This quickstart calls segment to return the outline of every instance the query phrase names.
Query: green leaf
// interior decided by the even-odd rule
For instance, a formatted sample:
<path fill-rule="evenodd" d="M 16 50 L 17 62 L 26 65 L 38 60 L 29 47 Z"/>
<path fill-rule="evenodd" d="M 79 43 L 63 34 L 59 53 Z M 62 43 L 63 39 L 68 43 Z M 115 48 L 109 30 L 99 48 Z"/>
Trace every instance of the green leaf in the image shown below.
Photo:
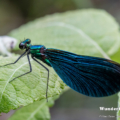
<path fill-rule="evenodd" d="M 88 9 L 84 10 L 79 10 L 71 12 L 67 12 L 60 14 L 56 14 L 48 16 L 38 19 L 23 26 L 22 26 L 16 30 L 12 31 L 10 34 L 11 36 L 16 38 L 19 40 L 23 40 L 25 38 L 29 38 L 32 40 L 32 44 L 40 44 L 44 45 L 48 48 L 55 48 L 64 50 L 80 54 L 86 55 L 90 55 L 109 58 L 108 57 L 108 56 L 114 54 L 119 48 L 119 26 L 116 22 L 114 18 L 103 10 L 91 9 Z M 19 44 L 20 41 L 17 43 Z M 17 48 L 15 49 L 18 49 L 18 45 Z"/>
<path fill-rule="evenodd" d="M 32 66 L 32 70 L 33 70 L 31 73 L 19 78 L 14 81 L 10 83 L 8 82 L 12 79 L 24 73 L 29 71 L 29 69 L 28 62 L 26 57 L 24 57 L 18 62 L 14 65 L 4 66 L 6 67 L 1 67 L 0 72 L 2 73 L 0 79 L 0 112 L 7 112 L 11 110 L 11 109 L 15 109 L 22 105 L 25 106 L 36 101 L 41 100 L 46 98 L 46 94 L 47 76 L 47 71 L 41 66 L 31 59 Z M 62 91 L 64 89 L 65 85 L 60 79 L 57 75 L 53 70 L 53 69 L 47 66 L 45 66 L 49 68 L 50 72 L 50 80 L 49 85 L 48 98 L 50 97 L 54 97 L 55 95 L 59 95 Z M 5 58 L 1 59 L 1 63 L 2 65 L 8 63 L 10 63 L 17 59 L 18 56 L 14 56 L 14 57 Z"/>
<path fill-rule="evenodd" d="M 9 120 L 49 120 L 50 119 L 50 115 L 48 106 L 46 104 L 46 100 L 43 100 L 35 102 L 34 103 L 24 107 L 18 110 Z"/>
<path fill-rule="evenodd" d="M 120 91 L 118 94 L 118 99 L 119 97 L 118 102 L 118 108 L 120 108 Z M 117 113 L 117 120 L 120 120 L 120 110 L 118 110 Z"/>
<path fill-rule="evenodd" d="M 111 57 L 112 59 L 120 63 L 120 48 L 117 53 L 116 53 L 112 56 Z M 118 108 L 120 108 L 120 91 L 118 94 Z M 117 110 L 117 120 L 120 120 L 120 110 Z"/>
<path fill-rule="evenodd" d="M 19 28 L 11 32 L 9 35 L 23 41 L 24 38 L 29 38 L 32 40 L 32 44 L 42 44 L 49 48 L 55 48 L 65 50 L 76 53 L 80 54 L 96 56 L 108 58 L 118 50 L 119 46 L 119 25 L 115 22 L 114 18 L 104 11 L 102 10 L 88 9 L 79 11 L 81 10 L 71 12 L 67 12 L 62 14 L 56 14 L 48 16 L 41 18 L 22 26 Z M 7 66 L 0 68 L 1 75 L 0 78 L 0 112 L 7 112 L 11 110 L 11 109 L 15 109 L 22 105 L 25 106 L 35 101 L 39 101 L 45 98 L 46 89 L 47 75 L 47 71 L 36 63 L 31 59 L 33 69 L 32 73 L 19 78 L 14 81 L 10 83 L 9 82 L 11 79 L 24 73 L 29 71 L 28 62 L 26 56 L 19 61 L 19 62 L 14 65 Z M 65 85 L 62 81 L 54 71 L 54 70 L 46 65 L 50 71 L 50 80 L 49 84 L 48 97 L 53 97 L 60 94 L 65 87 Z M 18 56 L 14 56 L 9 58 L 1 58 L 0 66 L 12 62 L 16 60 Z M 16 50 L 19 49 L 17 45 Z M 18 41 L 18 45 L 19 43 L 21 41 Z"/>
<path fill-rule="evenodd" d="M 50 120 L 49 106 L 50 107 L 52 107 L 54 104 L 54 100 L 58 98 L 60 96 L 55 96 L 52 98 L 50 98 L 48 103 L 46 103 L 46 99 L 44 99 L 40 101 L 34 102 L 34 103 L 27 106 L 23 107 L 22 108 L 17 110 L 17 112 L 15 112 L 15 114 L 10 118 L 8 119 L 11 120 L 17 120 L 15 119 L 20 120 Z"/>
<path fill-rule="evenodd" d="M 119 63 L 120 63 L 120 47 L 119 49 L 115 54 L 111 56 L 111 59 Z"/>

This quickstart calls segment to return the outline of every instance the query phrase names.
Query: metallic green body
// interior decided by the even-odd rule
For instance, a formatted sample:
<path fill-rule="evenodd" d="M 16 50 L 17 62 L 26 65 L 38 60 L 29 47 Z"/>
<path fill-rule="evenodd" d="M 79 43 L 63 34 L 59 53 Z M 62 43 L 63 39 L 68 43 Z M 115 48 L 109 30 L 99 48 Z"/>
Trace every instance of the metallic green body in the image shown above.
<path fill-rule="evenodd" d="M 44 49 L 46 48 L 42 45 L 33 45 L 35 46 L 30 46 L 30 54 L 34 57 L 42 61 L 48 65 L 51 66 L 50 61 L 46 58 L 44 53 L 42 53 L 41 49 L 42 51 L 42 47 Z"/>

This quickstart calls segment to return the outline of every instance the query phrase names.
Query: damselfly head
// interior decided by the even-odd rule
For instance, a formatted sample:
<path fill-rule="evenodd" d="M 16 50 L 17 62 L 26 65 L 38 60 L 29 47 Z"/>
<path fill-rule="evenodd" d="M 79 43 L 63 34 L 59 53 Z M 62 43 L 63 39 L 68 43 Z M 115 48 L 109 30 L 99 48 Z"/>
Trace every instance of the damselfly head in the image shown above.
<path fill-rule="evenodd" d="M 23 41 L 19 44 L 19 48 L 22 49 L 29 49 L 30 45 L 31 46 L 30 42 L 31 44 L 31 40 L 29 39 L 27 39 Z"/>

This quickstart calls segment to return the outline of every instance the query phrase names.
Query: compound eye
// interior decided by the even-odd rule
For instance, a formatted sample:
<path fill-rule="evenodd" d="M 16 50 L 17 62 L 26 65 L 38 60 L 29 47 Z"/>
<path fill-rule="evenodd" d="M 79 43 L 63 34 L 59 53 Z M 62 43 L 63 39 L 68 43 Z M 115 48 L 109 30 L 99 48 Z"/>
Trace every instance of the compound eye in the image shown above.
<path fill-rule="evenodd" d="M 30 40 L 26 43 L 29 44 L 31 43 L 31 40 Z"/>
<path fill-rule="evenodd" d="M 24 49 L 25 47 L 26 46 L 22 43 L 20 43 L 19 46 L 20 49 Z"/>

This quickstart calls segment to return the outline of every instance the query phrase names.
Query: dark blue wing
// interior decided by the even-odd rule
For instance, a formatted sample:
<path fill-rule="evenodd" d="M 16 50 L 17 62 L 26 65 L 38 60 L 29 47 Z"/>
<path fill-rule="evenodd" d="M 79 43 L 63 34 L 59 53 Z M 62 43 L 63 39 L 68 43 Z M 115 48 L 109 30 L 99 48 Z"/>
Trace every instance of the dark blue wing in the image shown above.
<path fill-rule="evenodd" d="M 120 90 L 120 64 L 117 63 L 110 60 L 105 59 L 101 58 L 85 56 L 80 55 L 76 55 L 76 54 L 60 50 L 54 49 L 47 49 L 46 52 L 46 54 L 52 66 L 56 72 L 65 83 L 74 90 L 85 95 L 90 96 L 97 97 L 108 96 L 114 94 Z"/>

